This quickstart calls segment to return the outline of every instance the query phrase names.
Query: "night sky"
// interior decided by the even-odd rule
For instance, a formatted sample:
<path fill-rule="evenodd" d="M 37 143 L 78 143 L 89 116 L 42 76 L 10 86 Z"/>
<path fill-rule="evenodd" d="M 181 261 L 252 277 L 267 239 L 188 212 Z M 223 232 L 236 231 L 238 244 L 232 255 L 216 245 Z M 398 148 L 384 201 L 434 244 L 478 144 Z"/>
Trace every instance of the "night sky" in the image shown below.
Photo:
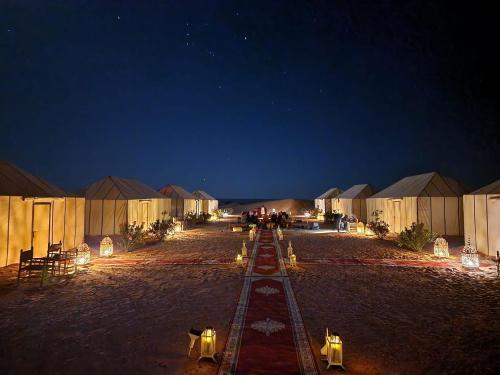
<path fill-rule="evenodd" d="M 370 183 L 381 189 L 401 177 L 435 170 L 458 179 L 473 189 L 500 178 L 500 102 L 496 97 L 500 89 L 499 28 L 500 10 L 480 3 L 395 1 L 190 1 L 0 1 L 0 157 L 73 192 L 107 175 L 136 178 L 156 188 L 171 182 L 191 191 L 200 188 L 219 198 L 312 198 L 334 185 L 345 189 L 355 183 Z"/>

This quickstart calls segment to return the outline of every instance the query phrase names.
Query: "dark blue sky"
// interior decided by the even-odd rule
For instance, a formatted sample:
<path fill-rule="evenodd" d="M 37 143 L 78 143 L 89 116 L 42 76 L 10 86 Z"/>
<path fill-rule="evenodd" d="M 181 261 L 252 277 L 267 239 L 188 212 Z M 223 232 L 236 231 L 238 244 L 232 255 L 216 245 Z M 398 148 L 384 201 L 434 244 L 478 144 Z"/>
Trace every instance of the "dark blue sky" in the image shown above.
<path fill-rule="evenodd" d="M 370 183 L 381 188 L 404 176 L 436 170 L 452 176 L 475 188 L 500 177 L 500 118 L 496 95 L 500 83 L 498 69 L 498 9 L 457 5 L 453 2 L 412 2 L 292 1 L 145 1 L 1 1 L 0 5 L 0 156 L 71 191 L 87 185 L 106 175 L 136 178 L 156 188 L 171 182 L 192 190 L 201 188 L 218 197 L 274 198 L 281 197 L 312 198 L 332 186 L 347 188 L 354 183 Z"/>

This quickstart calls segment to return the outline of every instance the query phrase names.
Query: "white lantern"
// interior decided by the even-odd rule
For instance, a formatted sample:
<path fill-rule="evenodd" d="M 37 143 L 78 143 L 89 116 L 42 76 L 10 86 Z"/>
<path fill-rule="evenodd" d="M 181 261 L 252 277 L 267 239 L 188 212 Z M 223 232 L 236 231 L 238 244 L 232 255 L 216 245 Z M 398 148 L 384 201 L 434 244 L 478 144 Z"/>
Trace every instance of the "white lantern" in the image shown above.
<path fill-rule="evenodd" d="M 287 250 L 288 257 L 289 257 L 293 254 L 293 250 L 291 241 L 289 241 L 289 244 Z"/>
<path fill-rule="evenodd" d="M 236 258 L 235 260 L 237 265 L 239 266 L 243 266 L 243 258 L 241 254 L 237 254 Z"/>
<path fill-rule="evenodd" d="M 470 243 L 470 238 L 469 238 L 467 243 L 464 247 L 463 249 L 461 258 L 462 266 L 466 268 L 471 269 L 479 268 L 480 263 L 479 260 L 479 256 L 477 251 L 475 247 L 473 247 Z"/>
<path fill-rule="evenodd" d="M 447 241 L 443 238 L 439 237 L 435 240 L 434 245 L 434 255 L 437 257 L 443 257 L 448 258 L 449 256 L 449 250 Z"/>
<path fill-rule="evenodd" d="M 365 232 L 365 226 L 363 222 L 359 221 L 357 224 L 356 229 L 358 234 L 364 234 Z"/>
<path fill-rule="evenodd" d="M 254 241 L 254 233 L 253 229 L 250 229 L 249 234 L 249 241 Z"/>
<path fill-rule="evenodd" d="M 289 257 L 290 265 L 291 267 L 295 267 L 297 264 L 296 260 L 296 256 L 295 254 L 291 254 Z"/>
<path fill-rule="evenodd" d="M 176 221 L 174 225 L 174 232 L 177 233 L 181 232 L 183 229 L 183 223 L 178 221 Z"/>
<path fill-rule="evenodd" d="M 340 337 L 337 333 L 333 333 L 330 335 L 327 334 L 326 339 L 326 352 L 327 370 L 332 366 L 338 366 L 343 367 L 342 350 L 342 341 Z"/>
<path fill-rule="evenodd" d="M 113 243 L 110 237 L 107 236 L 103 238 L 100 243 L 100 256 L 109 257 L 111 257 L 113 253 Z"/>
<path fill-rule="evenodd" d="M 90 263 L 91 253 L 89 246 L 85 243 L 82 243 L 77 246 L 77 252 L 75 262 L 78 266 L 82 266 L 86 265 Z"/>
<path fill-rule="evenodd" d="M 278 226 L 277 230 L 278 240 L 281 240 L 279 241 L 283 240 L 283 233 L 280 227 Z"/>
<path fill-rule="evenodd" d="M 211 327 L 206 327 L 204 331 L 202 332 L 201 337 L 201 342 L 200 359 L 207 358 L 211 359 L 215 361 L 216 347 L 216 331 Z"/>
<path fill-rule="evenodd" d="M 243 241 L 242 250 L 242 257 L 247 257 L 247 250 L 245 241 Z"/>

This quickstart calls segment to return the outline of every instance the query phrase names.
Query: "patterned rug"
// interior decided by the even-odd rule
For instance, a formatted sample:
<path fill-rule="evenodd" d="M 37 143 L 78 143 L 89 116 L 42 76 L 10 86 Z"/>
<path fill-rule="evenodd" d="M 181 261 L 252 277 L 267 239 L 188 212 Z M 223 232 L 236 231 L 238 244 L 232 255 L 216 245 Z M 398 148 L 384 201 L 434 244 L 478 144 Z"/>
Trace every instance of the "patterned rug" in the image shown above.
<path fill-rule="evenodd" d="M 223 359 L 218 374 L 250 374 L 257 375 L 318 374 L 317 369 L 300 313 L 289 281 L 279 245 L 271 230 L 259 231 L 249 260 L 245 281 L 223 355 Z"/>

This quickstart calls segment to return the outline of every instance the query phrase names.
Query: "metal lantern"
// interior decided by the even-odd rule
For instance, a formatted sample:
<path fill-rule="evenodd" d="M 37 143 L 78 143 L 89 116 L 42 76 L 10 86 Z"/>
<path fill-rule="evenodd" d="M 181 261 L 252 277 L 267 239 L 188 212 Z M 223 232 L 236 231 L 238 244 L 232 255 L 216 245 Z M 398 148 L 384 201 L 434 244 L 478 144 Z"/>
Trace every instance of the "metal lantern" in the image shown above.
<path fill-rule="evenodd" d="M 254 233 L 253 229 L 254 228 L 250 229 L 249 234 L 249 241 L 254 241 Z"/>
<path fill-rule="evenodd" d="M 295 267 L 297 264 L 296 260 L 296 256 L 295 254 L 291 254 L 289 257 L 290 265 L 291 267 Z"/>
<path fill-rule="evenodd" d="M 281 240 L 279 241 L 283 240 L 283 233 L 280 227 L 278 226 L 277 230 L 278 240 Z"/>
<path fill-rule="evenodd" d="M 349 222 L 348 225 L 348 231 L 351 233 L 357 233 L 357 227 L 358 223 L 354 222 Z"/>
<path fill-rule="evenodd" d="M 361 221 L 360 220 L 357 224 L 356 229 L 357 229 L 357 233 L 360 234 L 364 234 L 365 232 L 365 226 L 363 222 Z"/>
<path fill-rule="evenodd" d="M 290 240 L 288 245 L 287 252 L 289 258 L 293 253 L 293 250 L 291 241 Z"/>
<path fill-rule="evenodd" d="M 77 246 L 77 250 L 75 262 L 78 266 L 82 266 L 86 265 L 90 263 L 91 253 L 91 251 L 89 247 L 86 243 L 82 243 Z"/>
<path fill-rule="evenodd" d="M 365 230 L 365 235 L 368 236 L 373 236 L 376 234 L 367 226 L 369 225 L 366 225 Z"/>
<path fill-rule="evenodd" d="M 239 266 L 243 266 L 243 256 L 241 254 L 237 254 L 236 258 L 235 259 L 237 265 Z"/>
<path fill-rule="evenodd" d="M 100 243 L 100 256 L 108 257 L 112 256 L 113 252 L 113 243 L 110 237 L 107 236 L 103 238 Z"/>
<path fill-rule="evenodd" d="M 200 359 L 205 358 L 209 358 L 215 361 L 216 347 L 216 331 L 211 327 L 206 327 L 204 331 L 202 332 L 201 337 L 201 342 Z"/>
<path fill-rule="evenodd" d="M 178 221 L 176 221 L 174 225 L 174 232 L 177 233 L 181 232 L 183 229 L 183 223 Z"/>
<path fill-rule="evenodd" d="M 332 366 L 338 366 L 343 367 L 342 362 L 342 341 L 340 337 L 336 332 L 326 336 L 326 352 L 327 370 Z"/>
<path fill-rule="evenodd" d="M 344 369 L 342 362 L 342 341 L 337 333 L 333 333 L 330 335 L 327 327 L 326 332 L 325 341 L 325 345 L 321 349 L 320 354 L 326 357 L 321 360 L 327 361 L 327 370 L 332 366 L 338 366 Z"/>
<path fill-rule="evenodd" d="M 448 242 L 443 238 L 439 237 L 435 240 L 434 245 L 434 255 L 437 257 L 443 257 L 448 258 L 449 256 Z"/>
<path fill-rule="evenodd" d="M 475 247 L 472 246 L 470 242 L 470 238 L 468 238 L 468 243 L 464 246 L 461 257 L 462 266 L 471 269 L 478 268 L 480 264 L 479 263 L 479 256 L 477 251 Z"/>
<path fill-rule="evenodd" d="M 242 252 L 242 257 L 247 257 L 247 250 L 245 241 L 243 241 L 242 250 L 241 248 Z"/>

